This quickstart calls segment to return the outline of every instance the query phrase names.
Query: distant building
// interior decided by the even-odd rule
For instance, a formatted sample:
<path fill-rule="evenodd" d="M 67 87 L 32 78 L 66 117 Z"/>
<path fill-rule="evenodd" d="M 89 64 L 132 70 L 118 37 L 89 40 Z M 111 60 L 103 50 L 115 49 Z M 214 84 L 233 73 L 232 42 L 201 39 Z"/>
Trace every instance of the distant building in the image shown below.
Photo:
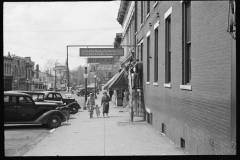
<path fill-rule="evenodd" d="M 11 56 L 9 51 L 7 56 L 3 56 L 4 60 L 4 64 L 2 65 L 4 65 L 3 69 L 4 75 L 4 91 L 7 91 L 12 90 L 13 86 L 13 76 L 12 71 L 13 73 L 12 64 L 13 58 Z"/>

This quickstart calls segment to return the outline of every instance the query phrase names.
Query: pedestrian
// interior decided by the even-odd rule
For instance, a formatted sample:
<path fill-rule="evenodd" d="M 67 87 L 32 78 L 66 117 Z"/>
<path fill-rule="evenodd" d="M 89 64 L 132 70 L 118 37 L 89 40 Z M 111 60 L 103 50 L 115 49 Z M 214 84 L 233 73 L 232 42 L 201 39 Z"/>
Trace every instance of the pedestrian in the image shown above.
<path fill-rule="evenodd" d="M 107 91 L 104 91 L 103 94 L 101 102 L 101 104 L 103 108 L 103 116 L 104 118 L 106 113 L 106 117 L 108 117 L 109 109 L 109 104 L 110 98 L 107 94 Z"/>
<path fill-rule="evenodd" d="M 97 117 L 101 116 L 100 115 L 100 107 L 102 106 L 98 106 L 97 103 L 95 109 Z"/>
<path fill-rule="evenodd" d="M 93 118 L 93 112 L 95 104 L 95 99 L 93 95 L 93 93 L 88 94 L 90 95 L 88 99 L 87 100 L 86 105 L 87 105 L 90 117 L 90 119 Z"/>
<path fill-rule="evenodd" d="M 128 104 L 129 99 L 128 95 L 128 91 L 127 90 L 124 92 L 123 103 L 123 107 L 125 108 Z"/>
<path fill-rule="evenodd" d="M 113 91 L 111 89 L 109 92 L 110 97 L 110 101 L 112 101 L 112 99 Z"/>

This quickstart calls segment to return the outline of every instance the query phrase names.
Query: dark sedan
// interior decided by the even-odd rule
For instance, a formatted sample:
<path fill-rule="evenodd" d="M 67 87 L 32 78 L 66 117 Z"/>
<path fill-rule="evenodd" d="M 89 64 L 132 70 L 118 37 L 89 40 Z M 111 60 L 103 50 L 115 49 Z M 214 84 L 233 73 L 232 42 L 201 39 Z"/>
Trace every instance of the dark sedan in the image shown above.
<path fill-rule="evenodd" d="M 4 92 L 4 123 L 7 124 L 41 124 L 46 125 L 50 128 L 56 128 L 60 126 L 62 122 L 66 121 L 66 117 L 65 116 L 61 111 L 56 108 L 58 108 L 57 104 L 53 103 L 39 102 L 34 102 L 30 95 L 24 93 L 14 92 Z"/>

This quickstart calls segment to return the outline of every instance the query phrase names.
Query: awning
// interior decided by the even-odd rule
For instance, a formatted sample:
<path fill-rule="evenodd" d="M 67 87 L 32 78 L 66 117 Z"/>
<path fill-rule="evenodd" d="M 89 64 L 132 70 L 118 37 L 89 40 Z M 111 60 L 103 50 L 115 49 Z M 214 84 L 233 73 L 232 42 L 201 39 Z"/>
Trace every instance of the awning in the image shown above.
<path fill-rule="evenodd" d="M 119 73 L 119 72 L 113 76 L 104 86 L 104 90 L 107 90 L 109 85 L 112 83 L 110 82 L 113 82 L 115 78 L 116 78 Z"/>
<path fill-rule="evenodd" d="M 122 88 L 120 89 L 126 88 L 124 89 L 128 88 L 128 85 L 124 76 L 125 74 L 125 70 L 123 69 L 117 76 L 111 84 L 110 84 L 108 88 L 111 89 L 119 89 Z"/>
<path fill-rule="evenodd" d="M 132 54 L 130 54 L 132 53 L 128 54 L 124 60 L 120 63 L 121 66 L 127 62 L 130 61 L 131 57 L 132 59 Z"/>

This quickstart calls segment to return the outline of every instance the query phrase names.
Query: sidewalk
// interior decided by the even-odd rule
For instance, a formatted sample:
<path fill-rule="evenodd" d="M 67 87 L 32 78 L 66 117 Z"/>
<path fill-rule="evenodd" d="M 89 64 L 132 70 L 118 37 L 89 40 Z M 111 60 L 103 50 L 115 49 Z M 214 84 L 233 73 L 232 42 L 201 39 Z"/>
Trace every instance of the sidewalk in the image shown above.
<path fill-rule="evenodd" d="M 34 148 L 27 152 L 24 156 L 108 156 L 143 155 L 185 155 L 186 153 L 179 147 L 171 143 L 170 139 L 163 135 L 146 122 L 130 122 L 129 119 L 130 117 L 128 112 L 121 107 L 116 106 L 113 102 L 110 102 L 109 114 L 109 118 L 103 118 L 102 113 L 98 119 L 94 111 L 93 119 L 90 119 L 88 111 L 82 109 L 69 120 L 69 122 L 65 122 L 58 128 L 53 131 L 49 136 L 44 139 Z M 102 96 L 102 91 L 97 95 L 96 104 L 101 105 L 100 101 Z M 134 117 L 134 121 L 141 120 L 138 118 Z"/>

